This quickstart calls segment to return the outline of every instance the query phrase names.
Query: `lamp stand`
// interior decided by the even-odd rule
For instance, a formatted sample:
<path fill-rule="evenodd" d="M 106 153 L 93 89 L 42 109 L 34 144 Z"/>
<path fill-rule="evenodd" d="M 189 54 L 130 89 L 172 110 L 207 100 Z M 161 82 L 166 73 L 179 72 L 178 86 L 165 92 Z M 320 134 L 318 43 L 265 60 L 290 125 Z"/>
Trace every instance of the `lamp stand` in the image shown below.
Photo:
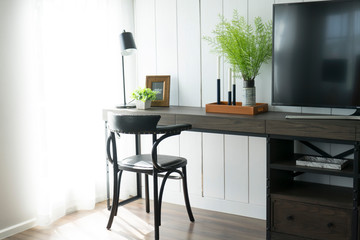
<path fill-rule="evenodd" d="M 123 103 L 124 101 L 123 105 L 116 106 L 116 108 L 134 108 L 137 106 L 133 105 L 127 105 L 126 100 L 126 96 L 125 83 L 125 79 L 124 64 L 124 57 L 122 54 L 122 66 L 123 82 Z"/>

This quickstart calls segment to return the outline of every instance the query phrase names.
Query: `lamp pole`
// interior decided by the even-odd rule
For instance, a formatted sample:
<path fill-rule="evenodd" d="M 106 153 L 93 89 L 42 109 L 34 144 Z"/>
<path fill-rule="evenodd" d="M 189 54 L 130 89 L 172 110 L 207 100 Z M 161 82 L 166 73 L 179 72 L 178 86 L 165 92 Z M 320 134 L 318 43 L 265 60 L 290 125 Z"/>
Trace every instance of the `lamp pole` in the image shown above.
<path fill-rule="evenodd" d="M 136 46 L 131 32 L 127 32 L 124 30 L 120 35 L 120 43 L 122 59 L 122 63 L 123 91 L 123 105 L 119 106 L 116 107 L 119 108 L 132 108 L 136 106 L 134 105 L 127 105 L 126 100 L 125 78 L 124 56 L 130 55 L 135 52 L 136 48 Z"/>
<path fill-rule="evenodd" d="M 126 96 L 125 83 L 125 79 L 124 64 L 124 57 L 122 54 L 122 67 L 123 83 L 123 97 L 124 107 L 125 107 L 127 106 L 126 101 Z"/>

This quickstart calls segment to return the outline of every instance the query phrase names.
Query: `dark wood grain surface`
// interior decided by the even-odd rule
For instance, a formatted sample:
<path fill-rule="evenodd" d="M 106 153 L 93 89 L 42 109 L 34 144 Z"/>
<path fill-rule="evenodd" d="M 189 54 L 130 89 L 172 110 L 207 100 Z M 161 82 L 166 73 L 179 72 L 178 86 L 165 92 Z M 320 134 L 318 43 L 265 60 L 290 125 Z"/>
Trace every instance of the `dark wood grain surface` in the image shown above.
<path fill-rule="evenodd" d="M 259 134 L 265 136 L 268 134 L 272 134 L 292 136 L 343 140 L 360 141 L 360 121 L 348 120 L 289 120 L 284 117 L 290 114 L 285 112 L 268 112 L 253 116 L 245 115 L 228 114 L 206 113 L 205 108 L 195 107 L 181 107 L 173 106 L 171 107 L 153 107 L 148 110 L 124 109 L 107 108 L 103 110 L 103 120 L 106 121 L 108 112 L 119 114 L 158 114 L 162 116 L 160 124 L 191 123 L 195 130 L 205 131 L 243 133 L 254 134 Z M 312 114 L 303 114 L 307 116 Z M 299 112 L 297 115 L 301 115 Z"/>
<path fill-rule="evenodd" d="M 350 239 L 351 233 L 351 210 L 303 203 L 303 202 L 290 201 L 279 199 L 277 199 L 272 201 L 274 217 L 273 218 L 272 230 L 278 232 L 296 235 L 303 237 L 326 240 Z"/>

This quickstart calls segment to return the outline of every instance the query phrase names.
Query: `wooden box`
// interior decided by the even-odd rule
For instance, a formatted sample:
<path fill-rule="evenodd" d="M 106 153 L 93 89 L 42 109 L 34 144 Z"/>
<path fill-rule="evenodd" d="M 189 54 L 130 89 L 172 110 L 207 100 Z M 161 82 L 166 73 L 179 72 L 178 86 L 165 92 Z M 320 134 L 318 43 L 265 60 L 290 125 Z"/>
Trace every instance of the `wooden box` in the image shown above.
<path fill-rule="evenodd" d="M 228 105 L 228 102 L 222 101 L 221 104 L 213 103 L 206 104 L 206 112 L 213 113 L 222 113 L 233 114 L 254 115 L 266 112 L 268 111 L 268 104 L 264 103 L 256 103 L 256 106 L 242 106 L 242 102 L 236 102 L 236 105 Z"/>

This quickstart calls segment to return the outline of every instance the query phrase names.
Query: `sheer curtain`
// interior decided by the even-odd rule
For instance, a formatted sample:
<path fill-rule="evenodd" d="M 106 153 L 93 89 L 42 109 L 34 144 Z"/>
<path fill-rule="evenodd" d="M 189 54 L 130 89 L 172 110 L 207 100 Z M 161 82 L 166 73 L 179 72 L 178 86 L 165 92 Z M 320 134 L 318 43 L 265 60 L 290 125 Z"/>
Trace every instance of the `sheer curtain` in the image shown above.
<path fill-rule="evenodd" d="M 124 27 L 127 18 L 132 17 L 132 11 L 123 16 L 124 6 L 131 9 L 132 1 L 120 0 L 33 0 L 32 55 L 33 78 L 36 89 L 36 116 L 37 142 L 37 163 L 34 168 L 36 181 L 38 225 L 45 225 L 73 210 L 93 208 L 95 203 L 105 198 L 105 177 L 104 128 L 101 111 L 103 107 L 114 105 L 121 101 L 121 58 L 118 37 Z"/>

